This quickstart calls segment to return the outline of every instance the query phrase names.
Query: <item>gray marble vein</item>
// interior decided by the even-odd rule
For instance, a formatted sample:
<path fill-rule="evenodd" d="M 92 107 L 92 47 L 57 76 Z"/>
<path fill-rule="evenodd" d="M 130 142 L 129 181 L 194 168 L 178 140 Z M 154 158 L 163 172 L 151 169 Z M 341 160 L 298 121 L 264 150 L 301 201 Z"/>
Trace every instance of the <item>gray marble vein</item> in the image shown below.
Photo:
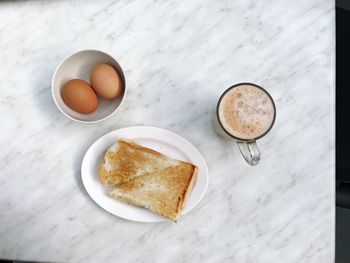
<path fill-rule="evenodd" d="M 219 1 L 209 0 L 175 1 L 121 1 L 0 1 L 0 115 L 2 122 L 0 129 L 0 258 L 66 262 L 241 262 L 250 263 L 283 262 L 328 263 L 334 261 L 334 55 L 334 1 L 286 1 Z M 210 182 L 206 195 L 196 208 L 181 218 L 177 224 L 171 223 L 144 224 L 123 220 L 104 211 L 93 202 L 84 190 L 80 177 L 80 167 L 85 151 L 99 137 L 112 130 L 132 125 L 151 125 L 168 129 L 186 137 L 201 151 L 209 166 Z M 56 109 L 51 96 L 50 85 L 53 72 L 58 63 L 69 53 L 90 48 L 103 50 L 117 58 L 125 71 L 129 89 L 125 103 L 117 114 L 102 123 L 86 125 L 70 121 Z M 212 125 L 216 102 L 221 93 L 232 84 L 244 81 L 254 82 L 266 88 L 274 97 L 277 108 L 277 121 L 271 132 L 258 142 L 263 154 L 261 163 L 256 167 L 248 167 L 239 155 L 236 148 L 217 136 Z"/>

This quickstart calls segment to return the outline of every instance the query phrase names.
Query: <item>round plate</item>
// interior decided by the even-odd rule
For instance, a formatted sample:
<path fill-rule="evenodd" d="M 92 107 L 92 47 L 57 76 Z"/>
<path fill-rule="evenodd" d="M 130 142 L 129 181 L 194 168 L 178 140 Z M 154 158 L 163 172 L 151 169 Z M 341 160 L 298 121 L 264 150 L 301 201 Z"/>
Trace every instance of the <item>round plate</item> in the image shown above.
<path fill-rule="evenodd" d="M 159 222 L 169 220 L 143 208 L 134 206 L 111 198 L 106 195 L 107 189 L 100 182 L 98 176 L 98 170 L 99 166 L 103 160 L 105 152 L 119 139 L 130 139 L 146 147 L 148 147 L 160 152 L 172 158 L 193 163 L 199 168 L 195 184 L 182 212 L 183 215 L 196 206 L 203 197 L 207 188 L 209 176 L 207 165 L 203 157 L 196 147 L 182 137 L 174 133 L 164 129 L 154 127 L 142 126 L 136 126 L 119 129 L 111 132 L 103 136 L 91 145 L 86 153 L 83 160 L 81 170 L 82 181 L 86 190 L 92 199 L 102 208 L 115 215 L 125 219 L 141 222 Z"/>

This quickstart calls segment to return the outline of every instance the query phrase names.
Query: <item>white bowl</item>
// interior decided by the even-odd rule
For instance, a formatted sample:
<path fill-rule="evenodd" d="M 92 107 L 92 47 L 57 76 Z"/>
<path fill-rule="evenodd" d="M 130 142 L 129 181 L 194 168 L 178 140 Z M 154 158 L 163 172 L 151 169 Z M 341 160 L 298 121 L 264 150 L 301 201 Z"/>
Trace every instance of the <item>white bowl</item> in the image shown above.
<path fill-rule="evenodd" d="M 106 119 L 115 113 L 122 103 L 126 95 L 126 89 L 127 91 L 125 76 L 121 67 L 113 57 L 103 52 L 96 50 L 84 50 L 72 54 L 67 57 L 57 66 L 52 79 L 52 95 L 56 105 L 61 112 L 69 118 L 75 121 L 85 123 L 95 123 Z M 78 113 L 66 105 L 63 100 L 61 92 L 64 85 L 68 80 L 75 79 L 82 79 L 89 83 L 89 76 L 92 69 L 95 65 L 102 63 L 108 64 L 114 67 L 121 77 L 123 85 L 123 92 L 117 99 L 109 100 L 98 97 L 99 103 L 97 110 L 93 113 L 87 114 Z"/>

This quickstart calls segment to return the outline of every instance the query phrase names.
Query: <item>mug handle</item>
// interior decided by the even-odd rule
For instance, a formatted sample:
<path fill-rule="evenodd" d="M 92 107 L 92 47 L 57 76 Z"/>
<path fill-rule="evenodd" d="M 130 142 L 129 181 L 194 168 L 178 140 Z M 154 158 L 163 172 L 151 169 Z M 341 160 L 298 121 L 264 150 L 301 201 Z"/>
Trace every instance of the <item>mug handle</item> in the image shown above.
<path fill-rule="evenodd" d="M 256 141 L 249 142 L 245 142 L 239 141 L 241 142 L 237 142 L 239 148 L 242 155 L 248 164 L 253 166 L 258 164 L 258 163 L 260 159 L 260 155 L 261 155 L 258 147 Z"/>

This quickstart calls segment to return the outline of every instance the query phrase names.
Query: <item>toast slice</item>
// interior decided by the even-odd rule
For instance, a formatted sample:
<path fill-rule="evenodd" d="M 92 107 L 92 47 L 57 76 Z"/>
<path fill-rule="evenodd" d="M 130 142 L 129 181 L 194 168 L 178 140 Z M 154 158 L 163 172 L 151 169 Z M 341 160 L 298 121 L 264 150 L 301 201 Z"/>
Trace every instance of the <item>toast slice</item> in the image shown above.
<path fill-rule="evenodd" d="M 104 157 L 104 162 L 100 165 L 99 172 L 99 177 L 102 184 L 108 186 L 112 186 L 120 184 L 146 174 L 152 173 L 156 170 L 160 170 L 169 167 L 180 165 L 182 162 L 170 158 L 160 153 L 148 148 L 142 146 L 133 142 L 121 139 L 107 151 Z"/>
<path fill-rule="evenodd" d="M 133 205 L 144 207 L 162 216 L 164 216 L 174 221 L 176 221 L 190 194 L 196 179 L 198 168 L 190 163 L 180 162 L 178 165 L 156 170 L 150 173 L 139 176 L 110 190 L 107 194 L 113 198 L 118 199 Z"/>

